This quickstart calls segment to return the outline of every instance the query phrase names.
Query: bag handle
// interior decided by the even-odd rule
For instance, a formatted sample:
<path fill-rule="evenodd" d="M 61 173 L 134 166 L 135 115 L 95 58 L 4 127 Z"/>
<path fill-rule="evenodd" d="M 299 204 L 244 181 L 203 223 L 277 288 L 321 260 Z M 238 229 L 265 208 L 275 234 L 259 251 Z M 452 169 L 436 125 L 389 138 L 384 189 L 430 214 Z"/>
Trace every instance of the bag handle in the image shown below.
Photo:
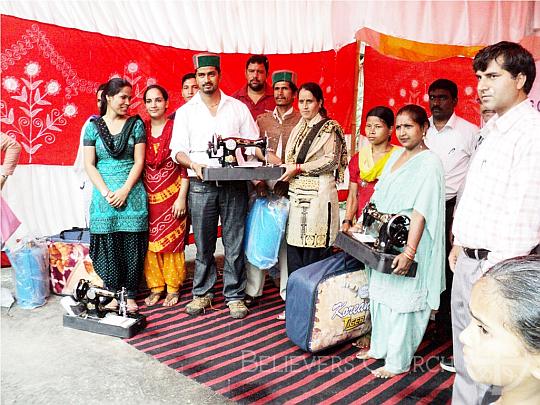
<path fill-rule="evenodd" d="M 65 232 L 79 232 L 78 236 L 76 239 L 80 241 L 82 238 L 85 231 L 89 229 L 88 228 L 74 227 L 73 227 L 70 229 L 64 230 L 60 232 L 60 235 L 59 235 L 61 239 L 65 239 Z"/>

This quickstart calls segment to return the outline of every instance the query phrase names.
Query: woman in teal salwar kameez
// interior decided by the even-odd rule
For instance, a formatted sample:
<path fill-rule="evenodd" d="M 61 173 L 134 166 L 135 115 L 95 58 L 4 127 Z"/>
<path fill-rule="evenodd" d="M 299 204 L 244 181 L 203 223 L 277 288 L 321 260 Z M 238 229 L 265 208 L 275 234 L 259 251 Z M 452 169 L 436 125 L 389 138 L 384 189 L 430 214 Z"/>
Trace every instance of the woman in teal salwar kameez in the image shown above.
<path fill-rule="evenodd" d="M 396 118 L 396 134 L 404 148 L 394 153 L 386 165 L 371 200 L 380 212 L 405 214 L 411 218 L 410 228 L 407 243 L 402 253 L 393 262 L 394 274 L 385 274 L 371 270 L 369 287 L 372 324 L 371 348 L 361 352 L 356 356 L 361 359 L 373 358 L 386 360 L 384 366 L 372 371 L 376 377 L 387 378 L 408 371 L 413 357 L 422 339 L 428 323 L 431 311 L 438 309 L 440 293 L 445 289 L 444 268 L 444 171 L 439 158 L 424 145 L 423 138 L 429 126 L 427 115 L 424 109 L 415 105 L 407 105 L 399 111 Z M 414 259 L 418 264 L 416 277 L 404 277 Z"/>

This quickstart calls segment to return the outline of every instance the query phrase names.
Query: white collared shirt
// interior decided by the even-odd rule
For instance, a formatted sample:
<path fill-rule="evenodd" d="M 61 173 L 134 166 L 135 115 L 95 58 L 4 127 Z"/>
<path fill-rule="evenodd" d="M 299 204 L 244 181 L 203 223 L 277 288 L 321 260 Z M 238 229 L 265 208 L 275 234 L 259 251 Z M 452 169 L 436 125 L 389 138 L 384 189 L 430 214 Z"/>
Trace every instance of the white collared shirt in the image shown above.
<path fill-rule="evenodd" d="M 277 105 L 272 112 L 273 117 L 277 120 L 279 124 L 283 124 L 284 119 L 289 115 L 291 115 L 294 111 L 294 109 L 292 105 L 289 110 L 282 115 L 284 116 L 281 117 L 277 109 Z"/>
<path fill-rule="evenodd" d="M 504 259 L 528 254 L 540 241 L 540 113 L 531 106 L 528 99 L 508 111 L 502 116 L 494 116 L 479 133 L 483 139 L 471 161 L 463 192 L 454 216 L 453 231 L 456 245 L 472 248 L 489 250 L 488 260 L 483 265 L 484 271 Z"/>
<path fill-rule="evenodd" d="M 442 129 L 438 132 L 433 122 L 433 117 L 429 118 L 430 126 L 426 134 L 425 143 L 442 161 L 445 174 L 445 187 L 446 200 L 449 200 L 457 195 L 459 189 L 465 178 L 470 159 L 474 151 L 478 141 L 478 134 L 479 128 L 475 125 L 458 116 L 454 113 Z"/>
<path fill-rule="evenodd" d="M 227 95 L 221 91 L 221 99 L 215 116 L 212 116 L 209 110 L 202 100 L 199 92 L 187 103 L 178 109 L 175 115 L 175 119 L 170 146 L 172 159 L 176 162 L 176 154 L 183 151 L 193 162 L 206 165 L 210 167 L 220 167 L 219 159 L 210 158 L 207 153 L 208 145 L 214 134 L 224 137 L 237 137 L 249 139 L 259 139 L 259 130 L 253 119 L 249 110 L 245 104 Z M 195 177 L 195 173 L 188 168 L 188 176 Z"/>

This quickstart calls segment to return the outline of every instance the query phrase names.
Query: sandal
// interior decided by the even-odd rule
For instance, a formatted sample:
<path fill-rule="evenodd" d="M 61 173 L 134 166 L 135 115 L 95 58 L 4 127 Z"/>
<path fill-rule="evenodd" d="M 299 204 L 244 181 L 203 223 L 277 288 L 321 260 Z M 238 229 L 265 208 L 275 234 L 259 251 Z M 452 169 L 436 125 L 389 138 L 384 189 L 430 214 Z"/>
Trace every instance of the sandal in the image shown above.
<path fill-rule="evenodd" d="M 159 300 L 160 300 L 162 296 L 162 292 L 151 292 L 149 296 L 145 299 L 145 303 L 147 307 L 151 306 L 156 305 Z"/>
<path fill-rule="evenodd" d="M 169 307 L 173 306 L 177 304 L 179 300 L 179 292 L 174 292 L 176 293 L 167 293 L 167 295 L 162 305 L 165 307 Z"/>

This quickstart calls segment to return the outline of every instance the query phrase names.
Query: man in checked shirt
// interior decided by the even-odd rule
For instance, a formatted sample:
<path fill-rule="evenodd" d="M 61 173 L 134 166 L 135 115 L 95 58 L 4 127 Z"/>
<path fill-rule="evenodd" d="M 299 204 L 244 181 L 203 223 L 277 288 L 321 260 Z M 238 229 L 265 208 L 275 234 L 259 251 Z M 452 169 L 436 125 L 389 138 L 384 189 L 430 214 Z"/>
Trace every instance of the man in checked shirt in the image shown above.
<path fill-rule="evenodd" d="M 453 390 L 452 404 L 477 404 L 494 402 L 498 394 L 496 388 L 476 383 L 470 378 L 463 361 L 463 346 L 459 339 L 460 334 L 470 322 L 469 303 L 472 286 L 491 266 L 505 259 L 529 254 L 540 244 L 540 113 L 533 108 L 527 97 L 536 76 L 535 63 L 531 54 L 519 44 L 504 41 L 482 49 L 474 58 L 473 65 L 478 81 L 477 90 L 481 102 L 486 108 L 494 110 L 497 114 L 479 131 L 482 141 L 471 161 L 462 195 L 455 214 L 453 227 L 454 243 L 449 259 L 454 275 L 451 301 L 454 355 L 456 374 Z"/>

